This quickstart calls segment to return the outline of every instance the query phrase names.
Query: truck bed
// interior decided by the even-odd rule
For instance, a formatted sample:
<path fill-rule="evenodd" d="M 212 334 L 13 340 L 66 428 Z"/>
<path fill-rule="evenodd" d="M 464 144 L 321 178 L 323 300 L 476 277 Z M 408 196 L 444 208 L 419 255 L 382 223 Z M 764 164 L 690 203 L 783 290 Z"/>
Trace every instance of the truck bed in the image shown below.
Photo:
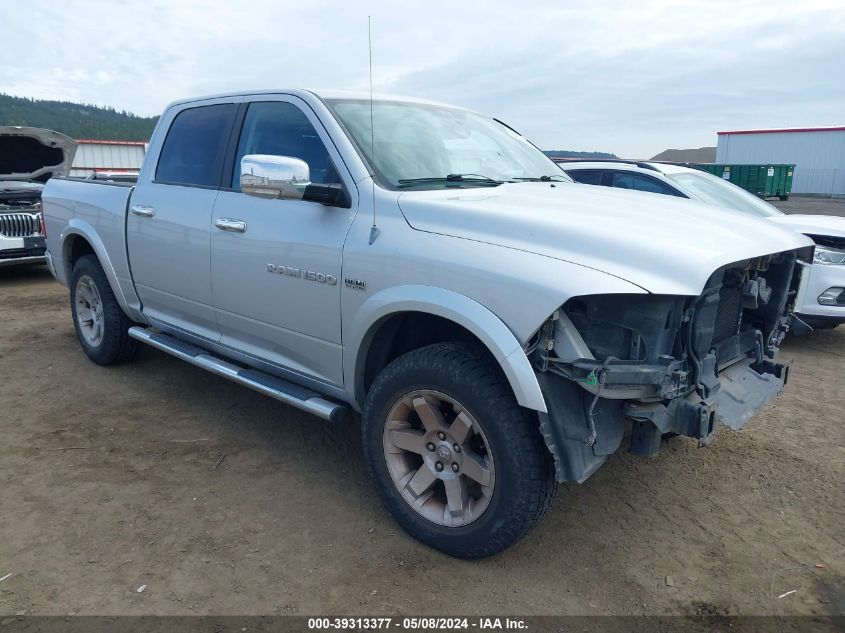
<path fill-rule="evenodd" d="M 68 285 L 68 271 L 65 265 L 73 245 L 73 240 L 62 241 L 63 236 L 76 233 L 85 238 L 94 248 L 107 274 L 113 273 L 118 287 L 115 294 L 134 296 L 128 261 L 125 236 L 126 216 L 133 185 L 129 183 L 101 182 L 67 178 L 53 179 L 48 182 L 42 194 L 42 200 L 47 236 L 47 246 L 58 281 Z"/>

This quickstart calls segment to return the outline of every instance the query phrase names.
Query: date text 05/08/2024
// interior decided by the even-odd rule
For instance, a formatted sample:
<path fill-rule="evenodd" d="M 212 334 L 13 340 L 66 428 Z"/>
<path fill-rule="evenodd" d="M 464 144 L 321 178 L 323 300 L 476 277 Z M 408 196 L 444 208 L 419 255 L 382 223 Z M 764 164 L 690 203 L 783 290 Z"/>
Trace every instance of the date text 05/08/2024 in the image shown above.
<path fill-rule="evenodd" d="M 524 620 L 517 618 L 483 617 L 472 618 L 460 617 L 405 617 L 401 618 L 379 617 L 337 617 L 333 618 L 308 618 L 308 630 L 374 630 L 381 629 L 416 630 L 469 630 L 473 629 L 489 631 L 526 630 L 528 626 Z"/>

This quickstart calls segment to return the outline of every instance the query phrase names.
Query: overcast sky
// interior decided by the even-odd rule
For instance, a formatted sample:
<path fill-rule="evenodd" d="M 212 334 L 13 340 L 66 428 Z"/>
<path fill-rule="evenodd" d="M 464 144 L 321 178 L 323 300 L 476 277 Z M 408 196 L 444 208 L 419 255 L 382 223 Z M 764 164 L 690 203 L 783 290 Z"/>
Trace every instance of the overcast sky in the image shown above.
<path fill-rule="evenodd" d="M 151 116 L 175 98 L 240 89 L 287 87 L 317 87 L 363 89 L 367 87 L 367 14 L 373 15 L 374 90 L 413 95 L 457 104 L 500 117 L 545 149 L 601 150 L 629 157 L 649 157 L 664 149 L 716 145 L 715 131 L 756 127 L 845 124 L 845 4 L 842 0 L 736 1 L 576 1 L 395 2 L 233 0 L 105 1 L 3 0 L 0 40 L 3 44 L 0 92 L 29 97 L 84 101 Z"/>

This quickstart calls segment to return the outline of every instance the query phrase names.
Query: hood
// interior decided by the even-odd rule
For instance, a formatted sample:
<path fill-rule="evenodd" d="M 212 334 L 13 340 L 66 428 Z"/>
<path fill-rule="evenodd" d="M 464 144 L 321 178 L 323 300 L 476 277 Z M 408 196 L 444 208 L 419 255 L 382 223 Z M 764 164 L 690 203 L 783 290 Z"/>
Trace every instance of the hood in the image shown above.
<path fill-rule="evenodd" d="M 781 215 L 768 218 L 768 220 L 775 222 L 783 226 L 802 233 L 810 235 L 827 236 L 841 238 L 845 238 L 845 218 L 841 217 L 825 215 L 813 215 L 795 214 L 793 215 Z"/>
<path fill-rule="evenodd" d="M 763 255 L 812 246 L 812 241 L 798 233 L 746 214 L 694 201 L 655 194 L 567 183 L 507 183 L 496 187 L 447 190 L 401 192 L 398 203 L 409 224 L 418 230 L 475 240 L 552 257 L 605 272 L 635 284 L 654 294 L 699 295 L 712 272 L 723 265 Z"/>
<path fill-rule="evenodd" d="M 8 194 L 8 196 L 23 199 L 27 198 L 36 199 L 40 198 L 41 193 L 45 185 L 37 182 L 29 182 L 10 180 L 4 180 L 0 179 L 0 200 L 4 199 L 4 194 Z"/>
<path fill-rule="evenodd" d="M 52 176 L 68 176 L 77 146 L 76 141 L 60 133 L 46 129 L 18 126 L 0 126 L 0 181 L 24 181 L 45 182 Z"/>

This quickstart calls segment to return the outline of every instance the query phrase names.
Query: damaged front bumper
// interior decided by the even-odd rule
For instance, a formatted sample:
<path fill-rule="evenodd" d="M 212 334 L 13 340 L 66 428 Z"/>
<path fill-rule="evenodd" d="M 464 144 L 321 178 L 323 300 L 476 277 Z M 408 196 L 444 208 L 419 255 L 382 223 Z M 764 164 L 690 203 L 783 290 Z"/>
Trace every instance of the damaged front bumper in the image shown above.
<path fill-rule="evenodd" d="M 702 446 L 711 442 L 718 421 L 737 431 L 762 407 L 782 392 L 788 378 L 789 364 L 765 361 L 759 365 L 747 359 L 720 372 L 720 389 L 706 399 L 702 399 L 694 392 L 684 397 L 671 400 L 667 404 L 626 401 L 623 412 L 632 422 L 631 451 L 636 454 L 648 456 L 658 453 L 662 435 L 668 433 L 696 438 Z"/>
<path fill-rule="evenodd" d="M 606 366 L 602 385 L 592 394 L 587 388 L 592 387 L 588 372 L 584 387 L 550 372 L 538 372 L 537 376 L 546 398 L 548 413 L 540 413 L 540 428 L 555 461 L 558 480 L 583 482 L 599 468 L 609 456 L 618 450 L 626 434 L 630 432 L 630 451 L 640 456 L 650 456 L 659 453 L 662 438 L 666 433 L 696 438 L 701 446 L 710 444 L 718 422 L 738 430 L 765 405 L 781 393 L 788 380 L 789 364 L 764 360 L 758 363 L 749 357 L 720 371 L 718 387 L 705 399 L 694 391 L 682 396 L 654 401 L 616 399 L 603 396 L 602 391 L 609 396 L 632 389 L 631 378 L 652 380 L 648 387 L 659 391 L 665 383 L 660 378 L 667 376 L 654 367 L 625 365 L 614 372 L 612 364 Z"/>
<path fill-rule="evenodd" d="M 710 444 L 718 422 L 738 431 L 761 408 L 781 393 L 788 379 L 789 364 L 766 361 L 759 365 L 747 358 L 723 370 L 720 374 L 720 388 L 704 400 L 695 392 L 666 401 L 648 402 L 633 400 L 617 400 L 592 396 L 579 386 L 548 373 L 538 373 L 538 379 L 546 395 L 548 413 L 540 414 L 541 430 L 555 461 L 558 480 L 583 482 L 599 468 L 609 456 L 618 450 L 630 428 L 630 451 L 640 456 L 650 456 L 659 453 L 662 438 L 666 433 L 696 438 L 701 446 Z"/>
<path fill-rule="evenodd" d="M 702 446 L 711 442 L 718 422 L 738 430 L 767 403 L 781 393 L 788 379 L 789 365 L 773 359 L 789 325 L 797 280 L 794 274 L 796 253 L 786 253 L 760 260 L 741 262 L 716 271 L 701 296 L 689 298 L 648 295 L 580 297 L 567 303 L 539 333 L 533 353 L 536 374 L 546 401 L 548 413 L 540 415 L 540 428 L 556 464 L 558 481 L 585 481 L 621 444 L 628 433 L 632 453 L 645 456 L 658 453 L 663 435 L 672 434 L 696 438 Z"/>

